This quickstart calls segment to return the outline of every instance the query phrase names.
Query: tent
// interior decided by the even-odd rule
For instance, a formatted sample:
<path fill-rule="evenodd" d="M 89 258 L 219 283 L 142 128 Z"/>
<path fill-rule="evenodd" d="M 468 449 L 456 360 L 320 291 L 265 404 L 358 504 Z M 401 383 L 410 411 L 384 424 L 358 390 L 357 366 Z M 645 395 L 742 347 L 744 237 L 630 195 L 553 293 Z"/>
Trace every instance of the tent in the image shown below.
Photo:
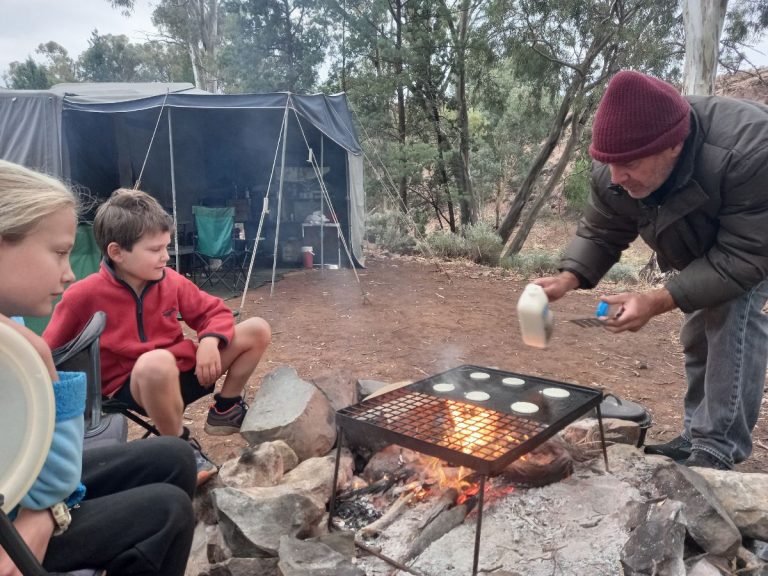
<path fill-rule="evenodd" d="M 317 210 L 329 217 L 332 207 L 354 264 L 365 265 L 362 250 L 365 208 L 361 151 L 345 95 L 298 95 L 289 93 L 216 95 L 197 90 L 190 84 L 60 84 L 46 91 L 0 91 L 0 157 L 65 179 L 97 198 L 104 198 L 118 187 L 132 187 L 140 179 L 140 187 L 157 198 L 177 219 L 180 244 L 191 244 L 192 206 L 235 206 L 238 229 L 245 242 L 260 237 L 257 253 L 273 263 L 299 263 L 303 244 L 336 241 L 336 228 L 313 230 L 304 221 Z M 336 248 L 326 243 L 327 260 L 335 262 Z M 340 261 L 345 252 L 338 250 Z"/>

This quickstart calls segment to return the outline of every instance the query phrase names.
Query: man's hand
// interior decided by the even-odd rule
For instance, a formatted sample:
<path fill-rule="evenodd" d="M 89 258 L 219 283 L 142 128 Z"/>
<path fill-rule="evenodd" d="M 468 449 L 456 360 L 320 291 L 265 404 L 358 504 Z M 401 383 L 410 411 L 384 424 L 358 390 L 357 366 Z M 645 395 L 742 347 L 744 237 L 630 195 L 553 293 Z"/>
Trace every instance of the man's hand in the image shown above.
<path fill-rule="evenodd" d="M 616 317 L 607 318 L 604 325 L 607 330 L 614 333 L 626 331 L 637 332 L 654 316 L 673 310 L 676 306 L 669 292 L 665 287 L 657 290 L 641 293 L 623 293 L 602 297 L 601 299 L 610 305 L 621 306 L 621 313 Z"/>
<path fill-rule="evenodd" d="M 572 273 L 568 271 L 564 271 L 553 277 L 545 277 L 532 281 L 543 288 L 548 299 L 551 303 L 561 298 L 568 292 L 579 287 L 580 283 L 579 279 Z"/>
<path fill-rule="evenodd" d="M 213 385 L 222 373 L 220 353 L 218 347 L 219 343 L 219 339 L 215 337 L 205 337 L 200 342 L 197 349 L 195 374 L 200 384 L 205 387 Z"/>
<path fill-rule="evenodd" d="M 41 563 L 44 557 L 47 547 L 54 530 L 54 522 L 49 510 L 34 511 L 22 508 L 14 521 L 14 526 L 31 551 Z M 16 567 L 4 550 L 0 547 L 0 576 L 22 576 L 20 571 Z"/>

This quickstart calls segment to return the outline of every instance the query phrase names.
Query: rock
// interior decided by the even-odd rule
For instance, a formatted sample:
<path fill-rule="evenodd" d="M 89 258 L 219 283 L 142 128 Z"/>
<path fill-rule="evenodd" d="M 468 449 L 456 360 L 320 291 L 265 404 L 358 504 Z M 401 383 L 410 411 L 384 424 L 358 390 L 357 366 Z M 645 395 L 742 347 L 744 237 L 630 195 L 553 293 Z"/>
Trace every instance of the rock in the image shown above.
<path fill-rule="evenodd" d="M 232 553 L 224 540 L 222 533 L 218 524 L 212 526 L 208 526 L 206 531 L 207 545 L 207 549 L 206 553 L 209 564 L 216 564 L 224 562 L 232 557 Z"/>
<path fill-rule="evenodd" d="M 277 566 L 278 558 L 232 558 L 224 562 L 211 566 L 209 570 L 209 576 L 279 576 Z"/>
<path fill-rule="evenodd" d="M 246 447 L 238 458 L 225 462 L 219 472 L 219 477 L 224 485 L 234 488 L 243 488 L 257 486 L 273 486 L 279 484 L 282 479 L 284 472 L 282 454 L 269 441 L 253 447 Z"/>
<path fill-rule="evenodd" d="M 685 536 L 685 527 L 681 521 L 683 505 L 678 502 L 668 502 L 664 505 L 652 507 L 649 511 L 649 520 L 639 525 L 630 535 L 621 552 L 621 562 L 625 576 L 650 576 L 654 575 L 675 576 L 687 576 L 683 559 Z"/>
<path fill-rule="evenodd" d="M 336 531 L 312 539 L 328 546 L 346 558 L 351 560 L 356 557 L 355 533 L 350 531 Z"/>
<path fill-rule="evenodd" d="M 700 547 L 708 553 L 730 559 L 734 557 L 741 543 L 741 534 L 703 477 L 691 469 L 677 464 L 659 467 L 654 475 L 654 483 L 659 493 L 684 504 L 684 522 L 689 534 Z"/>
<path fill-rule="evenodd" d="M 705 479 L 729 516 L 745 537 L 751 538 L 768 542 L 768 474 L 760 473 L 744 473 L 700 468 L 696 471 Z"/>
<path fill-rule="evenodd" d="M 303 541 L 283 535 L 280 540 L 278 565 L 281 576 L 365 576 L 365 572 L 355 566 L 341 554 L 321 542 L 313 541 Z"/>
<path fill-rule="evenodd" d="M 526 458 L 521 458 L 511 463 L 501 472 L 501 476 L 506 480 L 513 483 L 522 484 L 533 487 L 543 486 L 567 478 L 573 471 L 573 460 L 570 454 L 564 447 L 561 441 L 549 440 L 542 444 L 526 454 Z"/>
<path fill-rule="evenodd" d="M 250 445 L 273 440 L 284 440 L 295 452 L 301 460 L 326 454 L 334 444 L 336 439 L 335 412 L 325 395 L 313 385 L 299 378 L 294 368 L 284 366 L 267 375 L 255 396 L 241 428 L 241 434 Z"/>
<path fill-rule="evenodd" d="M 358 379 L 357 382 L 358 397 L 363 399 L 383 388 L 389 383 L 373 380 Z"/>
<path fill-rule="evenodd" d="M 370 483 L 377 481 L 387 475 L 391 475 L 396 472 L 411 464 L 418 466 L 422 465 L 425 456 L 412 450 L 394 444 L 389 445 L 375 453 L 366 466 L 362 474 L 363 479 Z"/>
<path fill-rule="evenodd" d="M 598 453 L 602 451 L 600 438 L 599 421 L 595 418 L 584 418 L 569 425 L 563 431 L 563 438 L 568 444 L 577 445 L 586 445 Z M 610 444 L 621 443 L 636 446 L 639 439 L 641 430 L 637 422 L 612 418 L 603 418 L 603 425 L 606 442 Z"/>
<path fill-rule="evenodd" d="M 197 488 L 193 500 L 193 509 L 195 513 L 196 521 L 203 522 L 208 525 L 213 525 L 217 523 L 217 518 L 216 511 L 213 504 L 211 495 L 213 490 L 223 487 L 225 485 L 217 475 L 203 485 Z"/>
<path fill-rule="evenodd" d="M 721 571 L 710 563 L 707 558 L 700 558 L 688 569 L 687 576 L 721 576 Z"/>
<path fill-rule="evenodd" d="M 203 522 L 198 522 L 195 527 L 191 548 L 187 563 L 187 573 L 196 574 L 207 569 L 209 564 L 206 552 L 207 537 L 206 526 Z"/>
<path fill-rule="evenodd" d="M 293 492 L 268 492 L 275 489 L 260 488 L 261 493 L 257 495 L 232 488 L 219 488 L 213 491 L 213 498 L 218 514 L 220 527 L 226 543 L 235 557 L 269 557 L 277 555 L 280 537 L 284 535 L 299 537 L 310 535 L 314 526 L 322 519 L 325 513 L 325 505 L 310 495 Z"/>
<path fill-rule="evenodd" d="M 311 381 L 316 387 L 324 393 L 334 410 L 338 410 L 355 404 L 359 402 L 358 383 L 346 370 L 340 370 L 315 377 Z"/>

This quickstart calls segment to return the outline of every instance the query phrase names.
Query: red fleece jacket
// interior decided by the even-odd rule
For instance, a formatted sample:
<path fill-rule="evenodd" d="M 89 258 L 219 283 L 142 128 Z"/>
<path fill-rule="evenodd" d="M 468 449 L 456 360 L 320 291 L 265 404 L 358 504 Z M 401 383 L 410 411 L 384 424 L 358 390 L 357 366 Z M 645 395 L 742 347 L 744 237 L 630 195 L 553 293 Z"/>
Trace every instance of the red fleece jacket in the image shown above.
<path fill-rule="evenodd" d="M 143 353 L 156 349 L 166 349 L 173 353 L 180 371 L 192 371 L 196 364 L 196 342 L 184 337 L 178 315 L 180 311 L 185 323 L 197 333 L 198 340 L 206 336 L 214 336 L 221 340 L 220 348 L 228 345 L 234 334 L 234 320 L 231 311 L 220 298 L 214 297 L 199 289 L 195 284 L 168 267 L 162 279 L 148 284 L 139 297 L 130 286 L 116 277 L 110 266 L 103 262 L 100 270 L 69 287 L 56 307 L 43 336 L 48 345 L 53 349 L 69 341 L 79 333 L 94 313 L 101 310 L 107 313 L 106 327 L 100 339 L 100 353 L 103 393 L 110 396 L 126 382 L 136 361 Z"/>

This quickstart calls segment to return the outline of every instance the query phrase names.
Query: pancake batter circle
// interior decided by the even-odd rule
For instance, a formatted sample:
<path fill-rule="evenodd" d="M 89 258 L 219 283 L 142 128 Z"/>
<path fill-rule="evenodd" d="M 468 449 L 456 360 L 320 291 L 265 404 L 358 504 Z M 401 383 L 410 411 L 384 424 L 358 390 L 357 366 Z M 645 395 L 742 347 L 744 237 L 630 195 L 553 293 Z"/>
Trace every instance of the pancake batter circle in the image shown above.
<path fill-rule="evenodd" d="M 518 401 L 511 404 L 511 409 L 516 412 L 526 414 L 531 414 L 539 411 L 539 407 L 535 404 L 528 402 Z"/>
<path fill-rule="evenodd" d="M 474 380 L 487 380 L 491 377 L 488 373 L 480 372 L 473 372 L 470 374 L 470 378 Z"/>
<path fill-rule="evenodd" d="M 490 395 L 484 391 L 480 391 L 474 390 L 476 391 L 471 391 L 465 394 L 465 396 L 468 400 L 477 401 L 485 401 L 489 399 Z"/>
<path fill-rule="evenodd" d="M 433 390 L 437 392 L 449 392 L 454 390 L 455 388 L 454 384 L 448 383 L 438 383 L 433 385 Z"/>
<path fill-rule="evenodd" d="M 507 377 L 502 379 L 502 384 L 506 385 L 507 386 L 520 386 L 524 384 L 525 384 L 525 380 L 521 378 L 513 377 Z"/>
<path fill-rule="evenodd" d="M 566 398 L 570 396 L 570 392 L 568 390 L 561 388 L 556 388 L 546 388 L 542 390 L 542 394 L 550 398 L 554 398 L 559 399 Z"/>

